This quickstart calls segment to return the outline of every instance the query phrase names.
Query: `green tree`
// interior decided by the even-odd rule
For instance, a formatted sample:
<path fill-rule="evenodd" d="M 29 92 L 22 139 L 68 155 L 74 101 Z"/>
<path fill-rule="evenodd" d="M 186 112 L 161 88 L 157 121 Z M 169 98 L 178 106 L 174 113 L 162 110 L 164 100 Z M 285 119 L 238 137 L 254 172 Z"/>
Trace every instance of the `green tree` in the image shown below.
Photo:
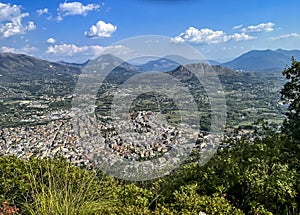
<path fill-rule="evenodd" d="M 284 103 L 289 105 L 288 110 L 286 114 L 287 118 L 284 124 L 284 129 L 286 133 L 292 137 L 297 144 L 298 146 L 296 150 L 299 152 L 300 134 L 300 62 L 297 62 L 293 56 L 291 66 L 286 68 L 283 72 L 283 74 L 287 79 L 288 80 L 281 92 L 281 98 Z"/>
<path fill-rule="evenodd" d="M 232 208 L 240 209 L 246 214 L 298 214 L 298 180 L 299 176 L 294 168 L 289 166 L 290 158 L 290 153 L 286 152 L 288 145 L 288 141 L 287 136 L 270 132 L 271 133 L 264 138 L 257 137 L 254 142 L 250 142 L 246 136 L 237 141 L 228 142 L 230 146 L 218 151 L 212 159 L 205 166 L 200 166 L 196 163 L 188 164 L 174 174 L 164 178 L 165 182 L 162 186 L 161 196 L 164 203 L 174 204 L 178 204 L 178 194 L 174 199 L 174 194 L 179 192 L 181 188 L 193 184 L 198 184 L 196 192 L 200 199 L 208 196 L 212 200 L 216 200 L 214 195 L 218 194 L 222 201 L 224 199 L 230 204 Z M 212 214 L 208 207 L 197 209 L 198 213 L 201 211 Z M 216 206 L 218 211 L 222 211 L 223 205 L 218 203 Z M 193 195 L 193 201 L 198 199 Z M 198 201 L 196 205 L 201 205 Z M 188 197 L 185 198 L 188 203 Z M 190 208 L 185 209 L 190 210 Z"/>

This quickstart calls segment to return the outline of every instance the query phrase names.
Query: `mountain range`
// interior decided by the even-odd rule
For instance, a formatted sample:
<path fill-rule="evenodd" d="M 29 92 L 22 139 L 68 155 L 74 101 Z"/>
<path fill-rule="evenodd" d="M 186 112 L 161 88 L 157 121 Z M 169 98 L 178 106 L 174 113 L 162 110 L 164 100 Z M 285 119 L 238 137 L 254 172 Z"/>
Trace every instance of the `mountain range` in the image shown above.
<path fill-rule="evenodd" d="M 138 73 L 148 71 L 157 71 L 166 72 L 176 70 L 182 65 L 205 63 L 209 63 L 217 72 L 224 71 L 231 73 L 236 70 L 260 72 L 280 72 L 291 62 L 291 58 L 293 55 L 296 59 L 300 59 L 300 50 L 288 50 L 278 49 L 276 50 L 253 50 L 243 54 L 235 59 L 231 61 L 221 64 L 215 61 L 208 61 L 188 59 L 178 55 L 166 56 L 162 58 L 151 60 L 141 65 L 134 65 L 131 63 L 124 62 L 116 57 L 111 55 L 100 56 L 97 60 L 100 62 L 119 62 L 119 66 L 112 71 L 109 78 L 111 80 L 121 76 L 127 79 L 128 78 Z M 65 78 L 79 74 L 81 69 L 90 64 L 90 60 L 82 64 L 62 62 L 51 62 L 22 54 L 4 53 L 0 53 L 0 81 L 12 81 L 22 79 L 26 79 L 28 80 L 43 77 L 63 76 Z"/>
<path fill-rule="evenodd" d="M 37 58 L 22 54 L 4 53 L 0 53 L 0 74 L 1 78 L 0 81 L 15 82 L 22 79 L 26 80 L 37 79 L 37 80 L 48 77 L 58 76 L 62 76 L 66 77 L 81 73 L 80 72 L 79 68 L 75 67 L 76 66 L 67 65 L 55 62 L 51 62 Z"/>
<path fill-rule="evenodd" d="M 183 65 L 202 63 L 207 63 L 213 66 L 221 65 L 220 66 L 229 68 L 233 70 L 239 70 L 249 72 L 281 72 L 286 66 L 290 65 L 291 59 L 293 55 L 297 61 L 300 57 L 300 50 L 286 50 L 282 49 L 272 50 L 268 49 L 266 50 L 252 50 L 243 54 L 236 58 L 230 61 L 224 63 L 220 63 L 216 61 L 212 60 L 207 60 L 188 59 L 182 56 L 176 55 L 171 55 L 155 60 L 151 60 L 146 63 L 142 65 L 135 65 L 142 71 L 162 71 L 164 72 L 176 69 L 178 66 Z"/>
<path fill-rule="evenodd" d="M 125 62 L 118 58 L 112 55 L 104 55 L 100 56 L 96 59 L 88 61 L 83 64 L 78 64 L 62 62 L 51 62 L 33 57 L 22 54 L 4 53 L 0 53 L 0 83 L 14 83 L 19 85 L 18 88 L 31 89 L 37 83 L 38 86 L 45 86 L 48 84 L 61 83 L 62 87 L 66 82 L 65 86 L 70 86 L 75 84 L 78 75 L 82 72 L 84 68 L 88 67 L 92 64 L 100 65 L 103 63 L 111 65 L 112 70 L 106 78 L 106 81 L 116 84 L 120 84 L 131 77 L 137 74 L 148 71 L 155 71 L 168 72 L 175 75 L 178 79 L 186 79 L 187 77 L 191 77 L 183 66 L 176 62 L 167 58 L 158 59 L 153 61 L 150 61 L 142 65 L 135 65 Z M 228 74 L 228 75 L 236 73 L 234 70 L 228 69 L 221 66 L 212 66 L 218 74 Z M 182 58 L 180 62 L 191 63 L 185 65 L 192 65 L 203 64 L 202 61 L 193 61 L 180 57 Z M 171 59 L 175 59 L 174 55 Z"/>
<path fill-rule="evenodd" d="M 286 66 L 290 65 L 291 59 L 293 55 L 297 61 L 300 57 L 300 50 L 286 50 L 282 49 L 272 50 L 268 49 L 266 50 L 251 50 L 232 60 L 224 63 L 220 63 L 216 61 L 212 60 L 206 60 L 188 59 L 182 56 L 176 55 L 172 55 L 166 56 L 162 58 L 151 60 L 141 65 L 134 65 L 141 71 L 160 71 L 165 72 L 169 71 L 174 70 L 181 65 L 204 63 L 208 64 L 212 66 L 218 66 L 226 67 L 233 70 L 239 70 L 247 72 L 273 72 L 277 73 L 282 71 Z"/>
<path fill-rule="evenodd" d="M 300 59 L 300 50 L 282 50 L 284 49 L 271 50 L 267 50 L 253 50 L 243 54 L 235 59 L 231 61 L 221 64 L 222 66 L 237 70 L 249 71 L 262 72 L 260 71 L 271 72 L 281 72 L 286 66 L 290 64 L 292 55 L 297 59 Z"/>

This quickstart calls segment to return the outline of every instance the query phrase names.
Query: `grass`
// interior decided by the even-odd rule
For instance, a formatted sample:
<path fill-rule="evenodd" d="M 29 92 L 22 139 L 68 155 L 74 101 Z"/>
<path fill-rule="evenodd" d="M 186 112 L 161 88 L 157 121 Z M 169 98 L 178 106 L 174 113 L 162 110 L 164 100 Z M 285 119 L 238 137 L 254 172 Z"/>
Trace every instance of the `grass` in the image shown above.
<path fill-rule="evenodd" d="M 105 197 L 101 195 L 100 185 L 101 183 L 95 174 L 88 173 L 86 170 L 82 170 L 69 164 L 66 164 L 60 168 L 55 165 L 57 164 L 49 160 L 40 164 L 38 171 L 32 166 L 28 168 L 29 177 L 31 181 L 32 201 L 24 203 L 23 208 L 26 214 L 37 215 L 49 215 L 56 214 L 65 215 L 74 214 L 83 215 L 94 214 L 110 206 L 114 203 L 111 199 L 108 200 L 109 196 Z"/>

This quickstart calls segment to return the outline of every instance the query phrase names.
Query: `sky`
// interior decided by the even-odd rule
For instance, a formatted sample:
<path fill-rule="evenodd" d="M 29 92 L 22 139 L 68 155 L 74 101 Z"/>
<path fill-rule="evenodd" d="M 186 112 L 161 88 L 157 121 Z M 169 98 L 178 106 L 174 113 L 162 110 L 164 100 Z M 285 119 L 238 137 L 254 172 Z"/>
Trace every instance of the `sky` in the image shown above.
<path fill-rule="evenodd" d="M 116 0 L 85 0 L 71 1 L 55 0 L 45 1 L 14 0 L 8 1 L 0 0 L 0 52 L 10 52 L 28 54 L 36 57 L 53 61 L 83 62 L 99 53 L 107 47 L 121 40 L 133 37 L 147 35 L 157 35 L 170 37 L 170 43 L 186 43 L 192 46 L 204 55 L 207 59 L 216 60 L 222 62 L 232 59 L 250 50 L 257 49 L 300 49 L 300 26 L 296 20 L 300 20 L 300 0 L 294 0 L 239 0 Z"/>

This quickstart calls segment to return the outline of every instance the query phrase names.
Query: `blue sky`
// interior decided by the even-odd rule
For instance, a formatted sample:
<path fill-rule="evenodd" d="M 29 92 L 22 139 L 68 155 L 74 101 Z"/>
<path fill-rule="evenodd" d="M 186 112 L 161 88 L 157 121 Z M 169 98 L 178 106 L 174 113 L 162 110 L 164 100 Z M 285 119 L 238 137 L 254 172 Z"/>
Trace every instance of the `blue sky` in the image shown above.
<path fill-rule="evenodd" d="M 270 1 L 264 0 L 239 1 L 227 0 L 132 0 L 124 1 L 120 0 L 100 1 L 93 0 L 79 1 L 63 1 L 54 0 L 26 1 L 16 0 L 10 1 L 0 0 L 0 52 L 7 52 L 25 53 L 38 57 L 55 61 L 59 60 L 72 61 L 83 61 L 95 55 L 104 48 L 120 40 L 135 36 L 148 35 L 158 35 L 171 37 L 171 42 L 178 43 L 186 42 L 196 48 L 207 58 L 222 61 L 234 58 L 247 51 L 254 49 L 300 49 L 300 28 L 296 21 L 300 19 L 300 1 L 296 0 L 285 1 L 281 0 Z"/>

